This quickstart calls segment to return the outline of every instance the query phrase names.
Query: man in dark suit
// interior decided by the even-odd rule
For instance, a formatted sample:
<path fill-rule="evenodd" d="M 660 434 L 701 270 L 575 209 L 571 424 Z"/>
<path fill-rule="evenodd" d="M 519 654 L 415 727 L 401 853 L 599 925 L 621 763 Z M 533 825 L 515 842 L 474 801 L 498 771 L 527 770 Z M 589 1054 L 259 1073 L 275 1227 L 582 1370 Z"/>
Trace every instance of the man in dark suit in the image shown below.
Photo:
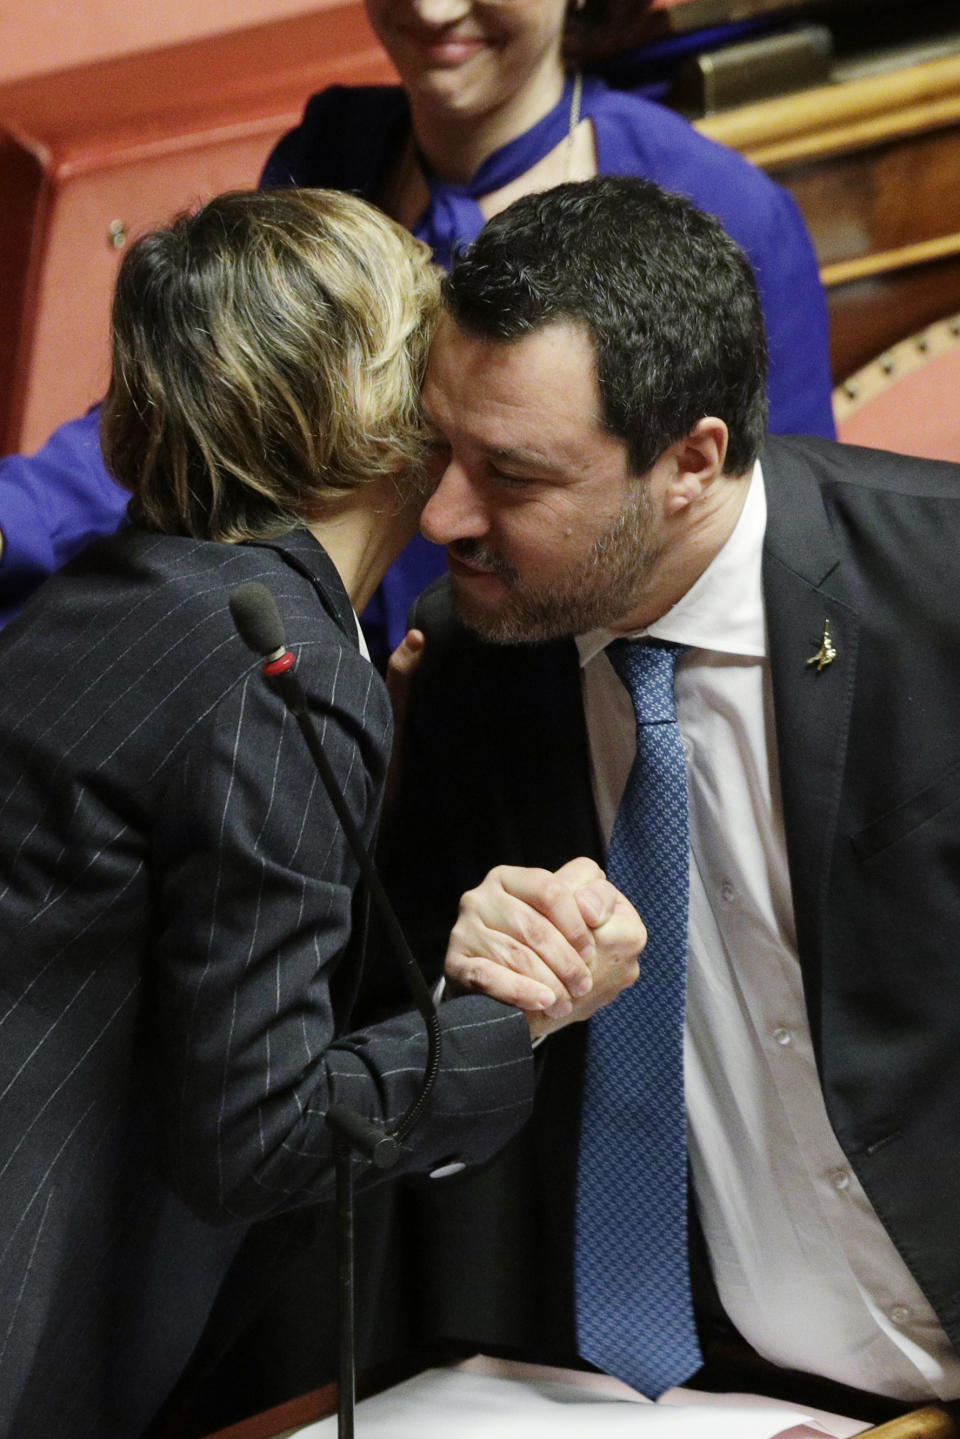
<path fill-rule="evenodd" d="M 736 1354 L 750 1370 L 724 1369 L 725 1383 L 790 1393 L 868 1418 L 922 1399 L 960 1397 L 960 725 L 960 468 L 812 441 L 764 439 L 765 346 L 751 273 L 717 223 L 644 182 L 602 179 L 525 198 L 492 221 L 452 274 L 424 393 L 435 436 L 437 486 L 421 520 L 425 535 L 447 546 L 451 577 L 421 598 L 413 621 L 427 639 L 407 714 L 404 781 L 394 830 L 434 877 L 435 951 L 454 897 L 495 855 L 551 867 L 570 848 L 604 859 L 638 740 L 630 696 L 606 655 L 613 639 L 681 646 L 674 687 L 689 799 L 689 869 L 674 886 L 689 901 L 684 1084 L 695 1222 L 690 1226 L 694 1298 L 703 1351 Z M 660 1321 L 629 1303 L 659 1249 L 657 1204 L 626 1224 L 626 1204 L 579 1214 L 578 1129 L 599 1020 L 545 1041 L 533 1123 L 489 1168 L 424 1199 L 437 1279 L 424 1307 L 440 1337 L 564 1362 L 603 1361 L 578 1331 L 577 1308 L 589 1283 L 582 1238 L 606 1229 L 619 1246 L 618 1313 L 628 1349 Z M 642 892 L 630 894 L 649 925 L 652 956 L 659 939 Z M 497 975 L 471 973 L 470 982 L 496 993 Z M 631 995 L 642 1005 L 653 957 Z"/>

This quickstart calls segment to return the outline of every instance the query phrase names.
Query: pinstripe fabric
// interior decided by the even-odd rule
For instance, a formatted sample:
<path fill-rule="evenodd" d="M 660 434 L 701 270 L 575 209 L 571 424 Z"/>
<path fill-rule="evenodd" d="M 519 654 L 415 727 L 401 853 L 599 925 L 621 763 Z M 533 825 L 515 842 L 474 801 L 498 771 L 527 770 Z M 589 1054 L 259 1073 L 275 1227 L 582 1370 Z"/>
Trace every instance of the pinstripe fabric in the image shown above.
<path fill-rule="evenodd" d="M 214 545 L 130 531 L 95 548 L 47 585 L 0 642 L 7 683 L 0 707 L 0 1362 L 0 1435 L 132 1436 L 140 1432 L 186 1362 L 248 1223 L 332 1193 L 330 1142 L 323 1115 L 333 1097 L 388 1119 L 403 1110 L 422 1071 L 421 1022 L 406 1017 L 339 1039 L 329 983 L 341 958 L 357 962 L 350 938 L 355 868 L 299 735 L 233 631 L 226 600 L 235 583 L 262 579 L 278 599 L 329 756 L 366 837 L 376 825 L 390 735 L 389 707 L 381 680 L 357 651 L 353 615 L 334 568 L 311 536 L 298 531 L 277 550 Z M 531 1082 L 529 1044 L 523 1019 L 482 999 L 445 1006 L 445 1061 L 434 1107 L 403 1167 L 428 1167 L 449 1156 L 483 1159 L 509 1137 L 528 1112 Z"/>

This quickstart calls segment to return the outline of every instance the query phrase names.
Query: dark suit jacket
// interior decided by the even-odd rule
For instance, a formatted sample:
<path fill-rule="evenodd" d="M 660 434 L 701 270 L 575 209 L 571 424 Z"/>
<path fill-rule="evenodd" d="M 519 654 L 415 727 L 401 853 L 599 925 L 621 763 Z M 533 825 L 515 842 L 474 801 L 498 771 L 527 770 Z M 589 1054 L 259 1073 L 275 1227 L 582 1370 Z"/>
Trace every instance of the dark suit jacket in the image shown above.
<path fill-rule="evenodd" d="M 812 441 L 771 440 L 762 458 L 769 502 L 764 582 L 786 828 L 800 958 L 821 1079 L 831 1122 L 882 1221 L 959 1348 L 960 1328 L 960 468 Z M 554 867 L 578 853 L 602 854 L 591 796 L 576 654 L 572 642 L 506 648 L 483 644 L 458 626 L 443 585 L 425 595 L 415 619 L 428 633 L 426 656 L 409 712 L 404 791 L 395 829 L 422 864 L 428 853 L 438 901 L 429 942 L 436 948 L 456 893 L 476 880 L 490 859 Z M 575 1026 L 546 1043 L 533 1125 L 484 1173 L 451 1182 L 442 1201 L 430 1196 L 424 1231 L 439 1260 L 427 1307 L 437 1333 L 480 1345 L 507 1344 L 560 1360 L 575 1355 L 572 1309 L 572 1212 L 583 1032 Z M 819 673 L 805 662 L 817 649 L 829 618 L 838 658 Z M 392 861 L 403 887 L 403 855 Z"/>
<path fill-rule="evenodd" d="M 391 731 L 389 704 L 381 679 L 358 652 L 354 617 L 335 568 L 306 530 L 266 547 L 209 544 L 130 530 L 92 549 L 43 589 L 0 642 L 6 685 L 0 708 L 0 1289 L 0 1434 L 32 1439 L 58 1434 L 113 1439 L 139 1434 L 186 1363 L 248 1226 L 332 1192 L 331 1138 L 324 1113 L 334 1097 L 387 1121 L 400 1115 L 419 1083 L 425 1052 L 421 1020 L 408 1015 L 356 1033 L 338 1032 L 337 989 L 360 961 L 350 924 L 358 871 L 299 732 L 234 632 L 226 602 L 236 583 L 262 579 L 276 595 L 328 756 L 367 841 L 376 827 Z M 443 1064 L 431 1111 L 411 1140 L 400 1170 L 458 1157 L 485 1159 L 526 1117 L 532 1083 L 529 1037 L 523 1017 L 483 999 L 445 1006 Z"/>

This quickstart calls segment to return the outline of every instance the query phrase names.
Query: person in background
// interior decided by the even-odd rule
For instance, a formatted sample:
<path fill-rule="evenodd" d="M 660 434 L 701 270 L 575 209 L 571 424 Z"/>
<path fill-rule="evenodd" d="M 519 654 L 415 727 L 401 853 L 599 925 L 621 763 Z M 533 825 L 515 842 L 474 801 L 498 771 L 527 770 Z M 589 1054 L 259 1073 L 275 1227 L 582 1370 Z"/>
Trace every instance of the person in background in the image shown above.
<path fill-rule="evenodd" d="M 770 421 L 773 432 L 833 435 L 826 313 L 815 257 L 798 208 L 787 193 L 736 154 L 700 135 L 680 116 L 638 95 L 609 87 L 599 75 L 578 70 L 600 46 L 611 52 L 635 31 L 643 0 L 366 0 L 368 17 L 401 76 L 402 87 L 332 87 L 310 99 L 301 124 L 281 140 L 265 165 L 262 186 L 317 186 L 355 191 L 424 238 L 445 267 L 458 246 L 473 239 L 486 219 L 523 194 L 601 173 L 639 175 L 681 193 L 719 218 L 747 252 L 757 275 L 770 339 Z M 0 618 L 13 612 L 28 591 L 96 533 L 113 529 L 122 519 L 126 498 L 105 476 L 97 454 L 96 412 L 61 429 L 36 457 L 7 459 L 0 468 L 0 526 L 7 549 L 0 561 Z M 414 596 L 444 569 L 443 550 L 417 536 L 390 570 L 363 618 L 373 655 L 380 668 L 404 635 L 406 616 Z"/>
<path fill-rule="evenodd" d="M 960 467 L 811 439 L 766 435 L 763 318 L 746 258 L 715 220 L 646 181 L 605 177 L 522 198 L 492 220 L 450 274 L 423 393 L 435 480 L 421 530 L 448 550 L 449 576 L 421 597 L 414 616 L 426 639 L 407 705 L 389 869 L 420 954 L 439 965 L 456 896 L 497 856 L 549 868 L 565 853 L 592 854 L 641 910 L 650 935 L 639 983 L 589 1022 L 543 1043 L 533 1121 L 482 1171 L 428 1186 L 420 1216 L 423 1313 L 433 1333 L 467 1349 L 607 1370 L 653 1398 L 674 1384 L 765 1393 L 874 1422 L 926 1401 L 960 1401 L 960 734 Z M 432 875 L 430 914 L 407 910 L 411 854 Z"/>
<path fill-rule="evenodd" d="M 425 247 L 367 203 L 341 193 L 229 194 L 137 242 L 122 260 L 114 307 L 112 376 L 101 419 L 109 468 L 132 494 L 129 525 L 75 559 L 37 593 L 0 639 L 9 684 L 0 703 L 0 1292 L 4 1297 L 0 1374 L 0 1434 L 6 1439 L 136 1439 L 186 1366 L 228 1275 L 233 1299 L 274 1280 L 295 1211 L 331 1198 L 334 1101 L 382 1123 L 396 1121 L 419 1091 L 427 1047 L 419 1014 L 351 1029 L 349 1010 L 362 965 L 391 962 L 367 941 L 359 867 L 301 735 L 235 629 L 228 600 L 239 584 L 266 584 L 281 613 L 323 748 L 366 846 L 376 831 L 393 724 L 385 685 L 364 654 L 356 614 L 415 525 L 422 495 L 420 385 L 438 305 L 438 278 Z M 532 1095 L 532 1036 L 583 1016 L 634 978 L 643 926 L 592 861 L 573 862 L 557 876 L 500 867 L 466 898 L 450 944 L 468 964 L 507 945 L 538 998 L 536 1019 L 478 995 L 452 998 L 441 1008 L 442 1052 L 430 1106 L 403 1146 L 397 1173 L 487 1158 L 526 1119 Z M 576 1005 L 560 1000 L 548 972 L 555 963 L 581 975 Z M 330 1271 L 318 1273 L 321 1306 L 334 1305 Z M 377 1171 L 357 1160 L 361 1190 Z"/>

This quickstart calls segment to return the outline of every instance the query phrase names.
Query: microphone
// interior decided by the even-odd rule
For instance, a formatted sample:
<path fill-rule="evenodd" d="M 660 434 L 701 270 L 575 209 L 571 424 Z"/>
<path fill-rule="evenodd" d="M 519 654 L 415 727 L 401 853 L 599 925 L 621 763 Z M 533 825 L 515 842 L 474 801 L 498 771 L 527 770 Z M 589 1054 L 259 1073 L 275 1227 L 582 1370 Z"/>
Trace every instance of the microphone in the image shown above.
<path fill-rule="evenodd" d="M 234 589 L 229 596 L 229 609 L 240 638 L 253 653 L 271 662 L 279 658 L 286 649 L 283 621 L 272 593 L 262 584 L 257 582 L 248 582 Z"/>
<path fill-rule="evenodd" d="M 338 1402 L 338 1439 L 353 1439 L 356 1378 L 354 1331 L 354 1231 L 352 1150 L 366 1153 L 378 1169 L 390 1169 L 399 1159 L 400 1147 L 425 1111 L 440 1066 L 441 1030 L 433 999 L 412 953 L 320 742 L 310 715 L 305 694 L 294 671 L 297 658 L 286 646 L 283 622 L 272 593 L 259 582 L 248 582 L 232 590 L 228 606 L 243 644 L 264 661 L 262 669 L 298 723 L 369 890 L 370 896 L 387 936 L 404 969 L 407 984 L 426 1025 L 428 1050 L 425 1072 L 419 1091 L 391 1131 L 337 1101 L 328 1106 L 327 1123 L 335 1132 L 340 1350 Z"/>
<path fill-rule="evenodd" d="M 232 590 L 228 605 L 241 641 L 264 661 L 263 672 L 270 679 L 298 723 L 365 880 L 385 934 L 400 961 L 411 996 L 426 1025 L 429 1046 L 422 1087 L 391 1131 L 336 1102 L 330 1105 L 326 1121 L 344 1135 L 380 1168 L 390 1168 L 399 1160 L 399 1148 L 424 1113 L 439 1070 L 441 1035 L 433 998 L 414 957 L 318 737 L 301 684 L 295 673 L 296 657 L 286 646 L 283 621 L 272 592 L 260 582 L 248 582 Z"/>

